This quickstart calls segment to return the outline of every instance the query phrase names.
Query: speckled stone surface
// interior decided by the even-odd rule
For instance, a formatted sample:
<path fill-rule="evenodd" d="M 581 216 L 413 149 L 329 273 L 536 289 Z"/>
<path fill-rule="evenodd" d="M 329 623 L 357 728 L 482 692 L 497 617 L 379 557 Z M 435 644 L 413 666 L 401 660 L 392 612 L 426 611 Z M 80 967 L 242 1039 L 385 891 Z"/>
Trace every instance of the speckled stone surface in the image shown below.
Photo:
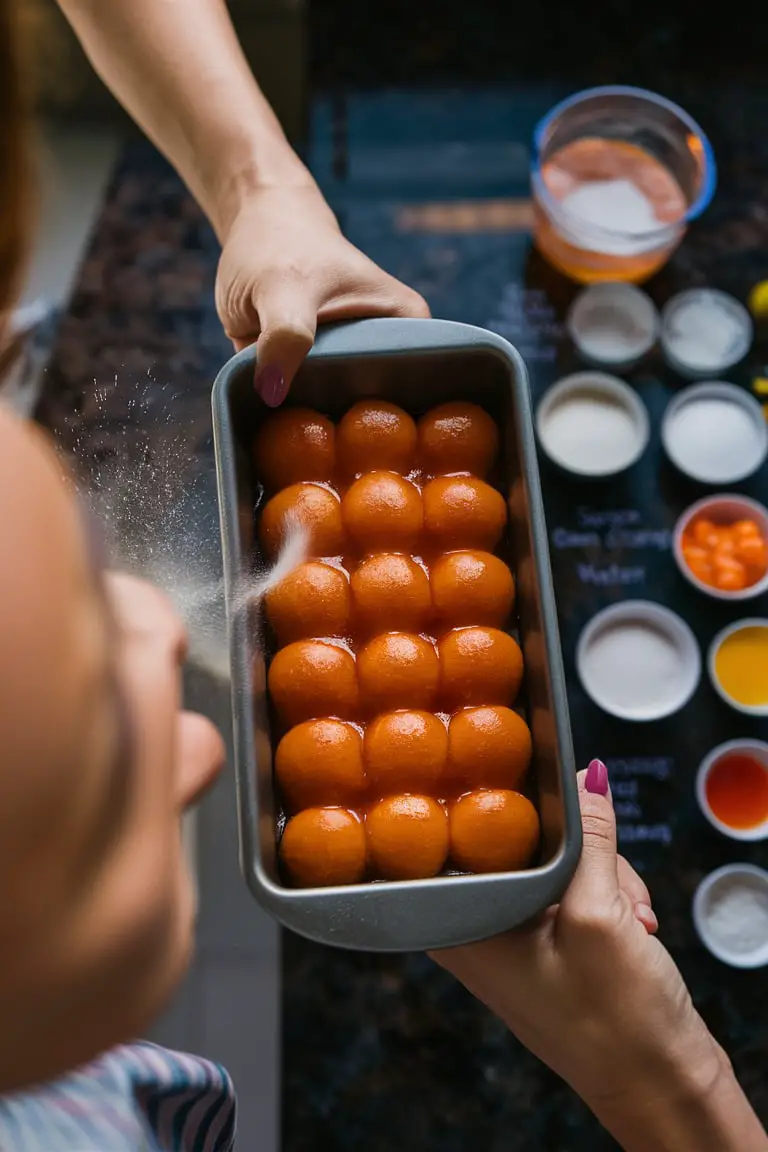
<path fill-rule="evenodd" d="M 614 1146 L 570 1092 L 519 1047 L 490 1016 L 423 957 L 371 957 L 334 953 L 290 936 L 284 940 L 284 1152 L 433 1152 L 606 1152 Z M 531 251 L 526 231 L 403 229 L 404 206 L 525 196 L 529 130 L 558 93 L 552 87 L 473 96 L 374 97 L 317 106 L 311 159 L 351 238 L 390 270 L 426 292 L 435 314 L 493 326 L 520 345 L 528 360 L 535 395 L 573 360 L 561 337 L 560 321 L 573 289 L 551 274 Z M 147 151 L 127 155 L 95 238 L 70 315 L 63 323 L 41 413 L 66 444 L 94 463 L 125 451 L 139 459 L 163 452 L 163 436 L 181 436 L 191 472 L 211 469 L 208 396 L 214 370 L 228 352 L 210 302 L 216 255 L 214 241 L 177 182 Z M 635 798 L 621 811 L 626 849 L 650 879 L 665 939 L 680 962 L 706 1018 L 728 1049 L 762 1117 L 768 1122 L 768 1021 L 764 974 L 737 974 L 716 964 L 696 944 L 689 916 L 690 896 L 702 872 L 738 855 L 731 844 L 708 833 L 696 811 L 690 784 L 699 755 L 735 723 L 703 684 L 694 702 L 674 720 L 639 732 L 606 722 L 575 687 L 571 700 L 578 757 L 602 755 Z M 764 131 L 768 97 L 737 88 L 708 91 L 701 85 L 687 102 L 712 136 L 722 172 L 716 202 L 651 290 L 660 303 L 677 286 L 711 283 L 742 295 L 752 283 L 768 275 L 768 148 Z M 632 483 L 610 494 L 585 489 L 579 506 L 593 516 L 629 509 L 648 528 L 664 534 L 689 492 L 666 477 L 656 441 Z M 602 542 L 594 556 L 563 549 L 552 552 L 561 611 L 575 610 L 563 633 L 566 662 L 571 660 L 577 627 L 600 605 L 622 593 L 613 586 L 592 588 L 575 575 L 578 563 L 627 563 L 624 544 Z M 682 596 L 665 547 L 627 548 L 643 574 L 637 594 L 666 599 L 689 614 L 702 639 L 718 622 Z M 675 383 L 653 359 L 632 377 L 656 419 Z M 579 515 L 557 480 L 543 471 L 550 529 L 572 529 Z M 636 840 L 634 826 L 669 827 L 669 843 Z M 757 349 L 751 362 L 733 378 L 746 382 L 763 354 Z M 749 858 L 768 863 L 764 849 L 753 849 Z M 764 474 L 750 490 L 767 495 Z"/>

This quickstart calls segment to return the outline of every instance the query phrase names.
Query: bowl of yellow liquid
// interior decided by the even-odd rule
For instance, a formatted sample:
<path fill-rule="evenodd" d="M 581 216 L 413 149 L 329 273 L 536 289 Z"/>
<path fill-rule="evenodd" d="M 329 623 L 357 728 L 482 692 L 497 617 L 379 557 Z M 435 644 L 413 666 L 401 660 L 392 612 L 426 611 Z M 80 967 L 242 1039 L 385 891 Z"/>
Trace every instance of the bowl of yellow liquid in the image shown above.
<path fill-rule="evenodd" d="M 572 96 L 556 106 L 539 122 L 534 134 L 531 176 L 535 242 L 548 261 L 576 282 L 611 281 L 643 282 L 662 266 L 683 238 L 689 223 L 707 209 L 716 187 L 716 168 L 712 148 L 702 129 L 683 109 L 663 97 L 639 88 L 613 86 L 590 89 Z"/>
<path fill-rule="evenodd" d="M 737 622 L 723 629 L 713 640 L 709 650 L 708 669 L 712 685 L 723 700 L 737 711 L 754 716 L 768 717 L 768 619 L 748 618 Z"/>

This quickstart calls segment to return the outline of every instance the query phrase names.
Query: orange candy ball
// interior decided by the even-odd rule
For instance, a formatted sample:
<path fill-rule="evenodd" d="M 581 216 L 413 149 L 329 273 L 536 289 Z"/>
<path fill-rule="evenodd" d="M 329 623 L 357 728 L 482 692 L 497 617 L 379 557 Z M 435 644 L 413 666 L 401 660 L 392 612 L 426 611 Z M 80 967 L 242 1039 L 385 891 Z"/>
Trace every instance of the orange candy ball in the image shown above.
<path fill-rule="evenodd" d="M 280 645 L 309 637 L 346 637 L 351 628 L 351 597 L 349 581 L 346 572 L 317 561 L 302 564 L 266 594 L 265 603 L 267 617 Z"/>
<path fill-rule="evenodd" d="M 409 557 L 399 554 L 384 553 L 373 555 L 362 562 L 350 578 L 356 628 L 369 635 L 382 629 L 419 632 L 426 626 L 431 614 L 431 597 L 429 580 L 424 570 Z"/>
<path fill-rule="evenodd" d="M 435 716 L 427 712 L 407 710 L 383 714 L 368 725 L 364 738 L 363 753 L 369 785 L 373 794 L 381 796 L 397 792 L 423 793 L 436 796 L 443 779 L 448 747 L 448 735 L 444 724 Z"/>
<path fill-rule="evenodd" d="M 362 706 L 369 715 L 400 708 L 431 709 L 436 700 L 439 681 L 438 657 L 432 644 L 419 636 L 400 632 L 381 635 L 369 642 L 358 654 L 357 668 Z"/>
<path fill-rule="evenodd" d="M 518 789 L 528 770 L 532 756 L 532 740 L 530 731 L 524 720 L 509 708 L 498 706 L 481 706 L 463 709 L 452 716 L 448 730 L 447 773 L 451 780 L 472 787 Z"/>
<path fill-rule="evenodd" d="M 270 491 L 276 491 L 302 481 L 331 481 L 335 465 L 335 428 L 331 421 L 319 413 L 306 408 L 281 408 L 268 416 L 261 425 L 255 437 L 253 455 L 256 475 Z"/>
<path fill-rule="evenodd" d="M 278 715 L 285 724 L 293 725 L 309 719 L 329 716 L 344 719 L 354 718 L 358 711 L 359 699 L 355 662 L 349 652 L 338 646 L 318 640 L 302 640 L 288 645 L 275 655 L 268 672 L 268 685 L 270 694 Z"/>
<path fill-rule="evenodd" d="M 374 470 L 386 470 L 406 475 L 414 468 L 417 440 L 416 424 L 402 408 L 384 401 L 366 400 L 356 403 L 342 418 L 337 430 L 337 454 L 341 470 L 347 477 Z"/>
<path fill-rule="evenodd" d="M 341 506 L 344 525 L 351 543 L 359 552 L 366 553 L 386 551 L 412 553 L 417 550 L 423 531 L 423 515 L 421 494 L 414 484 L 391 472 L 377 471 L 366 474 L 353 483 L 345 495 Z"/>
<path fill-rule="evenodd" d="M 536 811 L 529 799 L 514 791 L 500 789 L 472 792 L 462 797 L 451 807 L 449 819 L 451 860 L 461 871 L 482 873 L 520 870 L 530 864 L 539 842 L 541 826 Z"/>
<path fill-rule="evenodd" d="M 357 883 L 363 879 L 366 867 L 366 839 L 364 826 L 357 816 L 341 808 L 310 808 L 291 818 L 286 825 L 280 844 L 279 856 L 290 880 L 299 887 L 314 887 Z"/>
<path fill-rule="evenodd" d="M 300 483 L 285 489 L 268 501 L 261 514 L 260 537 L 267 554 L 272 558 L 277 554 L 284 539 L 294 524 L 300 524 L 309 534 L 309 554 L 314 557 L 335 556 L 341 555 L 344 550 L 344 534 L 340 500 L 334 492 L 315 483 Z"/>
<path fill-rule="evenodd" d="M 451 631 L 441 638 L 438 645 L 441 673 L 441 693 L 445 704 L 451 709 L 464 706 L 493 704 L 510 705 L 516 697 L 523 676 L 523 661 L 520 649 L 514 639 L 498 629 L 486 627 L 469 627 Z"/>
<path fill-rule="evenodd" d="M 403 795 L 384 799 L 369 810 L 365 826 L 369 858 L 372 868 L 379 877 L 392 880 L 422 879 L 436 876 L 444 865 L 448 850 L 448 822 L 445 810 L 436 800 L 425 796 Z"/>
<path fill-rule="evenodd" d="M 291 729 L 280 741 L 275 756 L 275 775 L 289 810 L 294 812 L 311 807 L 337 805 L 355 807 L 363 799 L 366 785 L 360 732 L 350 724 L 334 719 L 318 719 L 302 723 Z"/>
<path fill-rule="evenodd" d="M 481 480 L 471 477 L 442 477 L 431 480 L 423 489 L 423 508 L 425 537 L 430 548 L 445 551 L 457 549 L 477 549 L 492 552 L 501 538 L 507 519 L 506 503 L 500 493 Z"/>
<path fill-rule="evenodd" d="M 466 625 L 479 625 L 502 626 L 509 617 L 514 601 L 514 582 L 509 567 L 501 560 L 489 553 L 478 551 L 460 551 L 445 555 L 431 567 L 430 581 L 435 612 L 442 627 L 456 627 Z"/>
<path fill-rule="evenodd" d="M 457 401 L 441 405 L 428 412 L 419 422 L 418 428 L 420 464 L 429 475 L 444 475 L 453 473 L 468 472 L 482 478 L 488 474 L 495 460 L 498 451 L 499 437 L 495 422 L 485 410 L 469 402 Z"/>

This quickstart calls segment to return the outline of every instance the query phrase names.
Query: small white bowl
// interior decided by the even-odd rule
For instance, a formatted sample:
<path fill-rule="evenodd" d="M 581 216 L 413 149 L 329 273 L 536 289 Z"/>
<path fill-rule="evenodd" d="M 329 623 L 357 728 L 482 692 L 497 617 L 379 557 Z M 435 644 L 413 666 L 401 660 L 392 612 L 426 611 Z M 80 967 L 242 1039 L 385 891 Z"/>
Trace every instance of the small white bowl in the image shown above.
<path fill-rule="evenodd" d="M 744 480 L 760 468 L 768 455 L 768 426 L 761 406 L 758 401 L 743 389 L 727 382 L 712 380 L 685 388 L 669 402 L 662 419 L 661 428 L 662 444 L 668 457 L 678 470 L 697 482 L 705 484 L 732 484 Z M 748 416 L 754 431 L 745 441 L 743 451 L 734 452 L 734 462 L 718 467 L 711 466 L 712 452 L 707 456 L 707 445 L 702 443 L 702 455 L 711 463 L 707 465 L 692 464 L 685 451 L 685 436 L 691 434 L 690 427 L 687 431 L 682 422 L 686 411 L 691 412 L 696 403 L 718 401 L 737 406 Z"/>
<path fill-rule="evenodd" d="M 717 525 L 727 525 L 743 519 L 750 519 L 756 523 L 764 540 L 768 541 L 768 510 L 761 504 L 745 496 L 721 494 L 703 498 L 690 506 L 683 512 L 676 523 L 673 534 L 673 554 L 680 572 L 691 585 L 713 598 L 728 601 L 744 601 L 755 597 L 768 590 L 768 571 L 759 581 L 747 588 L 731 591 L 722 590 L 711 586 L 698 578 L 687 565 L 682 550 L 683 537 L 689 525 L 698 517 L 705 517 Z"/>
<path fill-rule="evenodd" d="M 714 828 L 730 839 L 746 842 L 760 841 L 768 838 L 768 817 L 760 824 L 753 827 L 738 829 L 722 822 L 713 812 L 709 804 L 706 793 L 707 780 L 711 771 L 723 758 L 739 753 L 760 763 L 768 776 L 768 743 L 750 739 L 736 739 L 724 743 L 712 749 L 700 764 L 696 780 L 696 794 L 699 805 L 705 817 Z"/>
<path fill-rule="evenodd" d="M 646 408 L 635 392 L 620 379 L 597 371 L 584 371 L 564 377 L 546 391 L 536 410 L 536 429 L 540 445 L 551 461 L 566 472 L 588 479 L 597 479 L 615 475 L 628 470 L 643 454 L 650 439 L 650 421 Z M 602 408 L 606 426 L 601 427 L 599 414 Z"/>
<path fill-rule="evenodd" d="M 768 935 L 753 948 L 742 952 L 725 945 L 713 929 L 711 921 L 714 902 L 721 893 L 736 880 L 742 880 L 746 888 L 768 895 L 768 873 L 762 869 L 748 864 L 731 864 L 716 870 L 704 877 L 694 895 L 692 910 L 694 925 L 702 944 L 720 961 L 732 967 L 742 969 L 755 969 L 768 965 Z"/>
<path fill-rule="evenodd" d="M 692 697 L 701 679 L 701 654 L 694 634 L 682 618 L 667 608 L 654 602 L 637 600 L 617 603 L 601 611 L 589 621 L 580 635 L 576 652 L 576 667 L 582 685 L 589 696 L 604 712 L 624 720 L 642 722 L 662 719 L 680 710 Z"/>
<path fill-rule="evenodd" d="M 657 339 L 660 325 L 659 314 L 649 296 L 636 286 L 623 282 L 601 282 L 587 287 L 576 297 L 566 317 L 566 327 L 571 339 L 582 358 L 589 363 L 616 368 L 626 368 L 635 364 L 650 351 Z"/>
<path fill-rule="evenodd" d="M 750 628 L 756 628 L 768 630 L 768 619 L 762 618 L 743 618 L 721 630 L 714 638 L 709 648 L 707 659 L 708 672 L 711 684 L 722 700 L 735 710 L 747 715 L 758 717 L 768 717 L 768 702 L 764 705 L 750 705 L 742 704 L 729 695 L 721 685 L 716 673 L 715 662 L 718 650 L 725 640 L 734 633 Z"/>
<path fill-rule="evenodd" d="M 705 288 L 695 288 L 678 293 L 670 299 L 661 313 L 660 344 L 667 363 L 682 376 L 690 379 L 705 378 L 725 372 L 744 358 L 750 349 L 754 336 L 753 322 L 748 310 L 734 297 L 717 289 Z M 675 325 L 679 324 L 681 311 L 702 308 L 701 324 L 704 329 L 707 324 L 707 313 L 712 314 L 713 309 L 719 310 L 733 328 L 733 338 L 721 356 L 713 355 L 707 360 L 686 359 L 681 353 L 680 343 L 675 337 Z"/>

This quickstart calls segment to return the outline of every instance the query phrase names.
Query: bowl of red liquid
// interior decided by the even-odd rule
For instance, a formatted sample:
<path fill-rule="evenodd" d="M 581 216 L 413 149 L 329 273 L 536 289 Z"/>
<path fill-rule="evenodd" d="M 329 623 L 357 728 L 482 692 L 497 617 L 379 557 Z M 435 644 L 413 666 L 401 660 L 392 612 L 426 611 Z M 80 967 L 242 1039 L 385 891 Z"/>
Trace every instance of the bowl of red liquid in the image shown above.
<path fill-rule="evenodd" d="M 707 209 L 717 184 L 713 149 L 701 128 L 683 109 L 661 96 L 637 87 L 612 86 L 585 90 L 557 104 L 537 125 L 534 135 L 531 176 L 535 242 L 548 261 L 576 282 L 615 281 L 642 282 L 663 266 L 682 239 L 689 223 Z"/>
<path fill-rule="evenodd" d="M 768 743 L 749 739 L 737 739 L 720 745 L 712 750 L 701 763 L 697 776 L 696 789 L 698 802 L 705 816 L 718 831 L 733 839 L 743 841 L 756 841 L 768 838 Z"/>

